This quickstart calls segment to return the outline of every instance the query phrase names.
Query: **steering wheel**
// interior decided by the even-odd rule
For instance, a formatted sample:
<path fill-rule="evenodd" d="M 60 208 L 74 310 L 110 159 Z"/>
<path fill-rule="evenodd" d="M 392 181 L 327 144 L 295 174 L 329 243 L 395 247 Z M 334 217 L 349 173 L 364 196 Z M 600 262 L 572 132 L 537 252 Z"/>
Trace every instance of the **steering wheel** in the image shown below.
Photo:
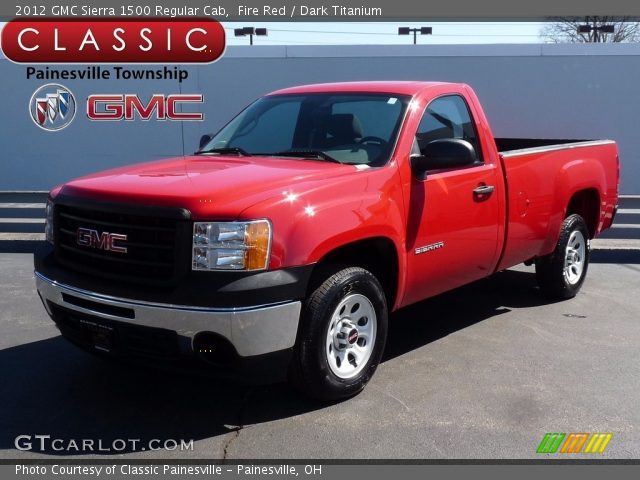
<path fill-rule="evenodd" d="M 361 138 L 359 142 L 359 144 L 372 143 L 380 145 L 381 148 L 385 148 L 388 143 L 387 141 L 379 137 L 373 136 L 366 136 L 362 138 Z"/>

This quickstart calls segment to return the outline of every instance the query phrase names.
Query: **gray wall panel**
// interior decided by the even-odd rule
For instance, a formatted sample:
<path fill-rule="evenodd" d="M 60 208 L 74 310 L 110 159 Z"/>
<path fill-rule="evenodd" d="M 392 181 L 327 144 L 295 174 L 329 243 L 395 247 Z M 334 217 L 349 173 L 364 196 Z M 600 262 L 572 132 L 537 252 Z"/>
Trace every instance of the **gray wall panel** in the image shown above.
<path fill-rule="evenodd" d="M 464 82 L 473 86 L 481 99 L 497 136 L 515 136 L 573 138 L 611 138 L 619 142 L 622 165 L 622 192 L 640 193 L 640 136 L 637 132 L 640 107 L 638 84 L 640 77 L 640 45 L 548 45 L 410 46 L 287 47 L 229 47 L 224 58 L 212 65 L 188 67 L 191 77 L 180 85 L 175 81 L 60 81 L 74 92 L 81 106 L 78 116 L 66 130 L 53 133 L 41 131 L 28 119 L 27 104 L 32 92 L 46 81 L 25 80 L 25 68 L 0 59 L 0 77 L 5 88 L 5 103 L 0 140 L 2 151 L 0 167 L 0 190 L 46 189 L 69 178 L 104 168 L 180 154 L 194 151 L 201 134 L 217 129 L 251 100 L 271 90 L 295 84 L 355 80 L 416 79 Z M 89 122 L 84 113 L 84 101 L 89 93 L 175 93 L 204 93 L 206 122 Z"/>

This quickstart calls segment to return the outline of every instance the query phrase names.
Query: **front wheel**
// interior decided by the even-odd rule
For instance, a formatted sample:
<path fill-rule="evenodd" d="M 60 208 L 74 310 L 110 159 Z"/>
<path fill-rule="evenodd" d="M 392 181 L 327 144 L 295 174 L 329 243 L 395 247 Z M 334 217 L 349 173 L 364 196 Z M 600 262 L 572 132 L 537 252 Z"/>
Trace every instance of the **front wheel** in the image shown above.
<path fill-rule="evenodd" d="M 541 290 L 548 297 L 554 299 L 567 299 L 572 298 L 578 293 L 585 279 L 589 263 L 588 229 L 584 220 L 580 215 L 574 214 L 567 217 L 563 223 L 559 239 L 555 249 L 551 254 L 536 260 L 536 277 Z"/>
<path fill-rule="evenodd" d="M 387 332 L 387 307 L 384 292 L 376 277 L 366 270 L 358 267 L 349 267 L 341 270 L 325 279 L 306 301 L 302 315 L 298 341 L 295 350 L 290 372 L 290 379 L 295 388 L 310 397 L 323 400 L 337 400 L 355 395 L 363 389 L 374 373 L 383 353 Z"/>

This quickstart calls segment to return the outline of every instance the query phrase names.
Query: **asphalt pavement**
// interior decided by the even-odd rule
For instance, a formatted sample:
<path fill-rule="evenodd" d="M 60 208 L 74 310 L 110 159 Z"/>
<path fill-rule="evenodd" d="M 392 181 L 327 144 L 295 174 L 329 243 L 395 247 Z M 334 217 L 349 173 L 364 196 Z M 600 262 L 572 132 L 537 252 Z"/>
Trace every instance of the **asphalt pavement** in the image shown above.
<path fill-rule="evenodd" d="M 19 435 L 49 435 L 64 445 L 87 438 L 111 447 L 117 439 L 140 440 L 119 451 L 117 458 L 222 459 L 301 458 L 305 459 L 400 458 L 541 458 L 535 451 L 546 432 L 611 432 L 613 436 L 604 453 L 580 458 L 640 458 L 640 377 L 638 369 L 640 354 L 640 196 L 623 196 L 615 226 L 594 243 L 591 267 L 584 288 L 574 300 L 550 304 L 539 295 L 532 268 L 520 267 L 410 307 L 392 315 L 386 355 L 371 383 L 362 394 L 348 401 L 327 405 L 301 399 L 284 384 L 252 387 L 163 370 L 114 364 L 79 350 L 62 339 L 42 307 L 34 287 L 31 252 L 43 240 L 45 192 L 0 193 L 0 458 L 109 457 L 115 450 L 96 452 L 58 451 L 49 446 L 42 451 L 19 451 L 15 442 Z M 145 446 L 152 440 L 185 440 L 187 449 L 149 451 Z"/>
<path fill-rule="evenodd" d="M 640 458 L 640 399 L 640 303 L 640 250 L 595 250 L 586 283 L 576 299 L 550 304 L 539 295 L 532 268 L 520 267 L 410 307 L 393 314 L 385 357 L 370 385 L 356 398 L 329 405 L 301 399 L 285 385 L 240 386 L 209 378 L 154 369 L 113 364 L 77 349 L 61 338 L 45 312 L 35 292 L 31 254 L 18 252 L 31 244 L 5 243 L 0 261 L 0 459 L 59 458 L 68 457 L 130 459 L 343 459 L 366 458 L 397 459 L 415 458 L 462 459 L 541 458 L 535 451 L 546 432 L 606 432 L 614 434 L 603 454 L 577 454 L 571 458 Z M 22 451 L 16 448 L 17 436 L 49 435 L 63 446 L 86 439 L 112 447 L 118 439 L 139 439 L 139 443 L 118 453 L 59 451 L 49 446 L 42 451 Z M 144 447 L 152 439 L 193 441 L 192 449 L 150 450 Z M 558 453 L 544 458 L 569 458 Z"/>

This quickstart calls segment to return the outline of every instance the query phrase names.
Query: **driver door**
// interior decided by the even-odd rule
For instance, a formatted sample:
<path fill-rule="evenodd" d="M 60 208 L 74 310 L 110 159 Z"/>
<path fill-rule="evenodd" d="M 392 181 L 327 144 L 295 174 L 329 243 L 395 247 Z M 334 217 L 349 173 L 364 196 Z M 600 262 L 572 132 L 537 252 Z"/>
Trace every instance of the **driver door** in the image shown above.
<path fill-rule="evenodd" d="M 426 108 L 416 133 L 414 148 L 419 150 L 431 141 L 446 138 L 457 138 L 467 140 L 475 149 L 477 160 L 473 165 L 460 168 L 428 172 L 424 180 L 412 176 L 409 205 L 409 218 L 407 231 L 408 267 L 407 288 L 403 304 L 409 304 L 487 276 L 492 273 L 498 253 L 499 198 L 496 190 L 502 181 L 496 164 L 485 164 L 472 113 L 461 95 L 447 95 L 434 99 Z M 486 194 L 479 195 L 480 190 Z"/>

